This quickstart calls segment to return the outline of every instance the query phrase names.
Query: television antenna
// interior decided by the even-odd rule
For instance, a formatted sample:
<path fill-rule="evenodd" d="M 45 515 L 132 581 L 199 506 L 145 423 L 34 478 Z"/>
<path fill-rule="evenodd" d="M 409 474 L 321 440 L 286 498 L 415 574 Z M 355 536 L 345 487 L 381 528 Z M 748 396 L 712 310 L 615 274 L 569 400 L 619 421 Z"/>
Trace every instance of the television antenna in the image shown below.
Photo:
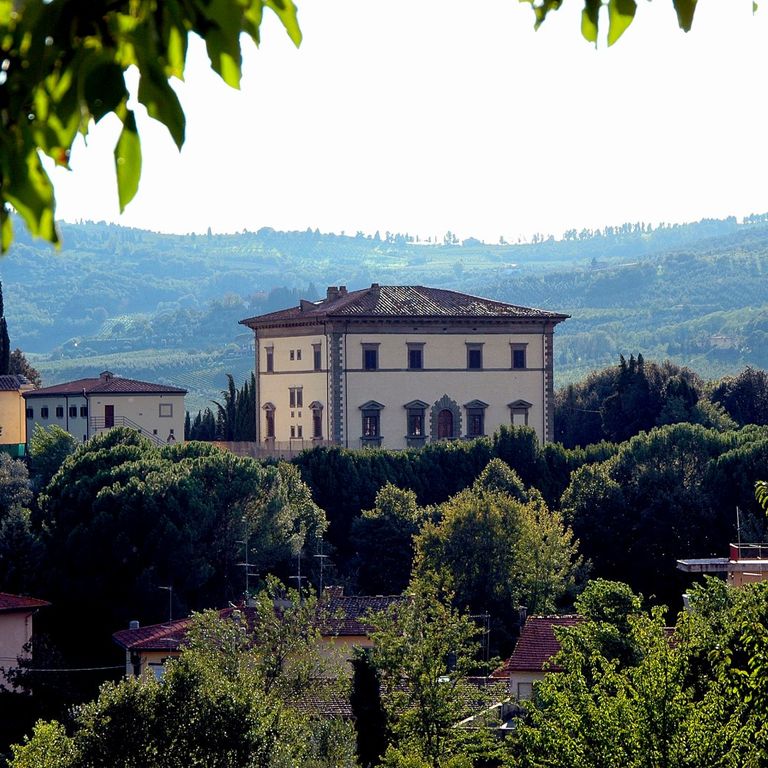
<path fill-rule="evenodd" d="M 319 578 L 319 597 L 322 597 L 324 582 L 324 570 L 327 566 L 327 560 L 329 556 L 323 553 L 323 548 L 324 542 L 321 537 L 319 545 L 321 551 L 313 556 L 319 560 L 320 575 Z"/>
<path fill-rule="evenodd" d="M 306 579 L 306 577 L 302 576 L 301 569 L 301 562 L 302 550 L 299 550 L 297 557 L 297 574 L 289 577 L 291 580 L 295 580 L 297 583 L 297 589 L 299 593 L 299 601 L 301 605 L 303 601 L 302 594 L 302 580 Z"/>
<path fill-rule="evenodd" d="M 158 586 L 158 589 L 168 591 L 169 597 L 169 617 L 168 619 L 169 625 L 172 621 L 172 611 L 173 589 L 173 585 L 168 585 L 166 586 Z"/>

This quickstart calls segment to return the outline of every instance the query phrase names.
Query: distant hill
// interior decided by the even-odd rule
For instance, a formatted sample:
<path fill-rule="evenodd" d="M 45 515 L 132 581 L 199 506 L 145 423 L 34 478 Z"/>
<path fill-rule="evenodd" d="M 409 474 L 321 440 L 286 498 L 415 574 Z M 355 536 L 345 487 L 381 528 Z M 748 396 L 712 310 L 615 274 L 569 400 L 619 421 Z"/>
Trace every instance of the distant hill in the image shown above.
<path fill-rule="evenodd" d="M 377 238 L 266 229 L 230 235 L 166 235 L 99 223 L 62 224 L 64 245 L 60 253 L 20 232 L 10 254 L 0 262 L 0 270 L 12 343 L 28 352 L 48 384 L 109 368 L 119 374 L 188 386 L 188 405 L 194 410 L 207 404 L 225 385 L 226 371 L 242 382 L 252 365 L 251 336 L 237 320 L 323 295 L 326 285 L 346 284 L 351 290 L 375 283 L 428 284 L 571 313 L 573 318 L 558 328 L 556 371 L 561 383 L 617 359 L 619 352 L 640 351 L 649 358 L 669 357 L 694 367 L 706 376 L 717 376 L 750 364 L 768 367 L 768 267 L 768 214 L 738 222 L 735 218 L 653 228 L 632 223 L 598 232 L 572 230 L 559 240 L 538 235 L 532 244 L 484 244 L 473 238 L 463 242 L 416 242 L 408 235 L 386 233 Z"/>

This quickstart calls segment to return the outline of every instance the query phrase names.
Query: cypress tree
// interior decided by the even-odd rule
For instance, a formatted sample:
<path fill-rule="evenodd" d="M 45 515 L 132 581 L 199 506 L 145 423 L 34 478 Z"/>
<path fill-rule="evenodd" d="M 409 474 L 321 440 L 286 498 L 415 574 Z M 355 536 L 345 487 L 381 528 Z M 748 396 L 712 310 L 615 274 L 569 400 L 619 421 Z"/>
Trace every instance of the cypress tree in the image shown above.
<path fill-rule="evenodd" d="M 8 375 L 10 368 L 10 344 L 6 321 L 4 317 L 4 308 L 2 294 L 2 283 L 0 283 L 0 375 Z"/>

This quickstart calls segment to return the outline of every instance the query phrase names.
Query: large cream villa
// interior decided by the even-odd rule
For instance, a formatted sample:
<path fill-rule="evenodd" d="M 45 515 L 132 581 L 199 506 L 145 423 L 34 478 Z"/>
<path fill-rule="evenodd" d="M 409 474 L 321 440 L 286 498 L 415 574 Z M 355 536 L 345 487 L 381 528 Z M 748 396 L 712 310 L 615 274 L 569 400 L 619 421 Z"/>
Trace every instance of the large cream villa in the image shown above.
<path fill-rule="evenodd" d="M 22 393 L 26 403 L 26 435 L 29 440 L 37 424 L 46 427 L 55 423 L 78 439 L 84 441 L 98 433 L 119 426 L 126 426 L 137 430 L 157 444 L 184 440 L 185 398 L 186 390 L 176 387 L 120 377 L 106 370 L 97 377 L 85 378 Z"/>
<path fill-rule="evenodd" d="M 240 321 L 254 330 L 258 441 L 268 444 L 290 444 L 294 441 L 322 441 L 352 448 L 383 446 L 389 448 L 418 447 L 429 441 L 490 435 L 501 425 L 529 425 L 543 442 L 551 439 L 553 431 L 553 336 L 555 326 L 569 316 L 550 311 L 517 306 L 447 290 L 416 286 L 389 286 L 374 284 L 369 288 L 350 292 L 344 287 L 329 287 L 324 301 L 301 301 L 298 306 Z"/>

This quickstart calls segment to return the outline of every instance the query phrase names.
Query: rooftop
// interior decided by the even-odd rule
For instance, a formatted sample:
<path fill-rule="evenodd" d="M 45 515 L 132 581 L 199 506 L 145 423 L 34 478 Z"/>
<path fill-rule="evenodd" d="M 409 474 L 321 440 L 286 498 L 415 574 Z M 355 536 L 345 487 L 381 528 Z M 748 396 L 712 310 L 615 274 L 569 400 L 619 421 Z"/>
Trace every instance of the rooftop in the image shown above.
<path fill-rule="evenodd" d="M 241 323 L 253 328 L 288 322 L 320 322 L 326 319 L 339 318 L 402 318 L 489 319 L 546 320 L 557 322 L 567 319 L 568 315 L 541 309 L 519 306 L 449 290 L 419 286 L 389 286 L 375 283 L 369 288 L 349 292 L 345 286 L 327 288 L 326 299 L 314 302 L 302 300 L 298 306 L 242 320 Z"/>
<path fill-rule="evenodd" d="M 0 612 L 9 612 L 33 610 L 39 608 L 51 605 L 47 601 L 29 597 L 0 592 Z"/>
<path fill-rule="evenodd" d="M 496 678 L 506 678 L 512 673 L 518 671 L 528 671 L 543 672 L 546 664 L 560 651 L 561 647 L 555 635 L 555 628 L 562 627 L 571 627 L 583 620 L 580 616 L 573 614 L 564 615 L 536 616 L 529 616 L 522 628 L 519 639 L 511 656 L 500 669 L 496 670 L 492 676 Z M 549 666 L 550 670 L 558 670 L 557 666 Z"/>
<path fill-rule="evenodd" d="M 365 636 L 372 628 L 365 619 L 368 613 L 381 611 L 393 604 L 403 600 L 403 596 L 344 596 L 340 588 L 330 588 L 326 591 L 322 604 L 324 612 L 321 633 L 325 637 Z M 160 651 L 174 651 L 179 649 L 186 639 L 191 623 L 191 617 L 168 622 L 131 629 L 120 630 L 112 635 L 116 643 L 127 650 Z M 248 622 L 252 624 L 255 614 L 254 609 L 247 606 L 240 606 L 236 608 L 230 607 L 218 611 L 222 619 L 228 619 L 234 611 L 238 610 L 243 612 Z"/>
<path fill-rule="evenodd" d="M 186 394 L 187 390 L 181 388 L 165 385 L 119 377 L 108 371 L 104 371 L 97 377 L 80 379 L 34 390 L 24 393 L 25 398 L 59 395 L 114 394 Z"/>
<path fill-rule="evenodd" d="M 32 389 L 33 387 L 32 383 L 24 376 L 19 374 L 9 374 L 5 375 L 0 375 L 0 391 L 16 391 L 24 389 Z"/>

